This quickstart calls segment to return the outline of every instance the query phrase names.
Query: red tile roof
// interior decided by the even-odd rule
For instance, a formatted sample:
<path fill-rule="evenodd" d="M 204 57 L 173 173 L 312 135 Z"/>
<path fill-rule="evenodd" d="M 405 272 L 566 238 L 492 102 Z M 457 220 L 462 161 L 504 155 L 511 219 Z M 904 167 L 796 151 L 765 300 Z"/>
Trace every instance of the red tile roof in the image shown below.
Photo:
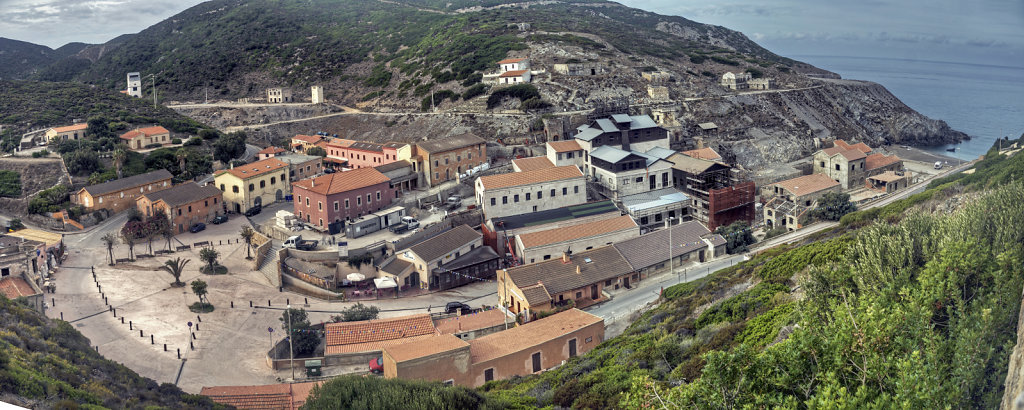
<path fill-rule="evenodd" d="M 54 132 L 60 133 L 73 131 L 84 130 L 88 128 L 88 124 L 86 123 L 77 124 L 68 126 L 58 127 L 53 128 Z"/>
<path fill-rule="evenodd" d="M 325 325 L 326 341 L 327 346 L 345 345 L 405 338 L 437 333 L 429 314 L 417 314 L 401 317 L 352 322 L 329 323 Z"/>
<path fill-rule="evenodd" d="M 321 136 L 316 136 L 304 135 L 298 134 L 300 135 L 295 135 L 292 139 L 292 141 L 300 141 L 311 144 L 321 141 Z"/>
<path fill-rule="evenodd" d="M 0 281 L 0 293 L 12 300 L 24 296 L 30 296 L 38 293 L 21 277 L 7 277 Z"/>
<path fill-rule="evenodd" d="M 203 387 L 200 394 L 209 397 L 215 402 L 236 407 L 240 409 L 266 410 L 293 409 L 298 409 L 305 403 L 311 391 L 319 382 L 305 382 L 307 383 L 282 384 L 251 386 L 227 386 Z"/>
<path fill-rule="evenodd" d="M 560 141 L 553 141 L 546 143 L 556 152 L 561 152 L 578 151 L 583 149 L 575 139 L 570 140 Z"/>
<path fill-rule="evenodd" d="M 865 163 L 865 169 L 869 171 L 896 163 L 902 161 L 899 157 L 895 155 L 890 155 L 888 156 L 880 153 L 876 153 L 867 156 Z"/>
<path fill-rule="evenodd" d="M 528 72 L 528 70 L 510 70 L 512 71 L 507 71 L 501 74 L 499 77 L 518 77 Z"/>
<path fill-rule="evenodd" d="M 390 179 L 375 168 L 367 167 L 337 173 L 329 174 L 314 178 L 297 181 L 293 182 L 293 187 L 301 188 L 316 193 L 324 195 L 331 195 L 388 182 Z"/>
<path fill-rule="evenodd" d="M 155 126 L 153 127 L 149 127 L 132 130 L 120 135 L 120 138 L 126 140 L 130 140 L 140 136 L 150 136 L 164 134 L 169 134 L 168 130 L 161 126 Z"/>
<path fill-rule="evenodd" d="M 839 139 L 834 142 L 835 146 L 843 148 L 845 150 L 857 150 L 862 152 L 867 154 L 873 151 L 869 146 L 862 142 L 854 144 L 850 144 L 843 140 Z"/>
<path fill-rule="evenodd" d="M 857 149 L 846 149 L 842 147 L 838 146 L 834 146 L 823 150 L 824 153 L 830 157 L 834 156 L 838 154 L 842 155 L 849 161 L 851 161 L 865 158 L 866 156 L 863 152 Z"/>
<path fill-rule="evenodd" d="M 529 171 L 549 168 L 553 168 L 555 166 L 547 157 L 540 156 L 536 157 L 532 157 L 515 159 L 512 162 L 519 168 L 520 172 L 525 171 Z"/>
<path fill-rule="evenodd" d="M 470 345 L 465 341 L 451 334 L 445 334 L 443 335 L 432 335 L 412 341 L 383 347 L 383 351 L 388 353 L 389 356 L 397 362 L 402 362 L 420 358 L 459 349 L 468 349 Z"/>
<path fill-rule="evenodd" d="M 431 334 L 394 339 L 342 345 L 325 346 L 325 355 L 335 355 L 353 353 L 380 352 L 388 346 L 398 345 L 431 337 L 437 334 L 432 332 Z"/>
<path fill-rule="evenodd" d="M 231 169 L 218 171 L 217 175 L 228 173 L 241 179 L 245 179 L 260 175 L 287 167 L 287 164 L 275 158 L 269 158 L 252 163 L 238 166 Z"/>
<path fill-rule="evenodd" d="M 468 341 L 471 348 L 471 360 L 473 364 L 480 363 L 514 353 L 533 349 L 544 343 L 597 323 L 603 323 L 603 319 L 592 314 L 574 308 L 503 331 L 495 333 Z"/>
<path fill-rule="evenodd" d="M 519 172 L 483 176 L 478 178 L 485 189 L 493 189 L 510 187 L 564 180 L 574 178 L 581 178 L 584 176 L 577 166 L 572 165 Z"/>
<path fill-rule="evenodd" d="M 510 58 L 499 61 L 497 64 L 510 64 L 520 62 L 526 60 L 526 58 Z"/>
<path fill-rule="evenodd" d="M 499 309 L 492 309 L 466 315 L 456 316 L 444 319 L 439 319 L 434 321 L 435 326 L 440 333 L 445 334 L 452 334 L 483 329 L 499 325 L 506 323 L 505 318 L 505 313 Z"/>
<path fill-rule="evenodd" d="M 630 215 L 622 215 L 614 218 L 547 230 L 522 234 L 518 235 L 518 238 L 526 249 L 606 234 L 614 232 L 635 229 L 639 237 L 639 228 Z"/>
<path fill-rule="evenodd" d="M 716 151 L 709 147 L 680 152 L 683 154 L 689 156 L 693 158 L 711 161 L 721 161 L 723 158 Z"/>
<path fill-rule="evenodd" d="M 268 147 L 263 149 L 258 152 L 258 154 L 275 154 L 283 152 L 287 151 L 279 147 L 274 146 L 270 146 Z"/>
<path fill-rule="evenodd" d="M 798 197 L 828 189 L 840 185 L 838 182 L 826 175 L 817 173 L 778 182 L 774 184 L 785 189 Z"/>

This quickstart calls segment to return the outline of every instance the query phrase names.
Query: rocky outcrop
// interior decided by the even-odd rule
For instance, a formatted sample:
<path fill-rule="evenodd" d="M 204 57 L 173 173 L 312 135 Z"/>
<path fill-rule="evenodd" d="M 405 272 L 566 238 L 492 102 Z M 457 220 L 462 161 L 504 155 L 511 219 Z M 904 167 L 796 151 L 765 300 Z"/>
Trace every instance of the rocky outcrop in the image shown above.
<path fill-rule="evenodd" d="M 1005 384 L 1004 396 L 1000 408 L 1006 410 L 1017 410 L 1024 409 L 1024 376 L 1024 305 L 1022 305 L 1017 326 L 1017 343 L 1010 357 Z"/>

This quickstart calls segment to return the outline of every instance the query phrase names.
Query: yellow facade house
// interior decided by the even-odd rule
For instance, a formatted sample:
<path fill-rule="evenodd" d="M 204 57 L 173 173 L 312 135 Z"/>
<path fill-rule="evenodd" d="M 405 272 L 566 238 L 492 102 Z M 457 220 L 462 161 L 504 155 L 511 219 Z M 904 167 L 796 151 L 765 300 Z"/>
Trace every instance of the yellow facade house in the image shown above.
<path fill-rule="evenodd" d="M 57 140 L 73 140 L 84 139 L 88 127 L 87 123 L 74 124 L 74 125 L 50 128 L 50 129 L 46 131 L 46 140 L 49 142 L 53 142 Z"/>
<path fill-rule="evenodd" d="M 231 211 L 239 213 L 244 212 L 254 207 L 266 205 L 283 199 L 290 190 L 290 183 L 287 164 L 275 158 L 269 158 L 252 163 L 217 172 L 215 176 L 215 184 L 223 193 L 223 199 Z"/>

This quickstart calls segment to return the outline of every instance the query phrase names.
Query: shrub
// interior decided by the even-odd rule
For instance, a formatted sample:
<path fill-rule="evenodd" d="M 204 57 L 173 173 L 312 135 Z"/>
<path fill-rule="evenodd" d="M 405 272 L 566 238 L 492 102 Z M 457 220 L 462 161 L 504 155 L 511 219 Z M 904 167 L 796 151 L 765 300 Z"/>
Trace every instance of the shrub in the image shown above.
<path fill-rule="evenodd" d="M 524 111 L 537 110 L 545 109 L 551 107 L 551 104 L 536 97 L 534 97 L 521 102 L 520 109 Z"/>
<path fill-rule="evenodd" d="M 499 89 L 495 91 L 488 97 L 487 104 L 487 109 L 492 109 L 500 104 L 505 97 L 516 98 L 523 102 L 531 98 L 537 98 L 538 100 L 542 97 L 536 87 L 531 84 L 520 84 Z"/>
<path fill-rule="evenodd" d="M 50 152 L 49 151 L 44 149 L 44 150 L 33 152 L 32 155 L 33 158 L 41 158 L 49 156 Z"/>
<path fill-rule="evenodd" d="M 181 144 L 182 142 L 183 141 L 179 138 L 173 138 L 171 141 L 172 144 Z"/>
<path fill-rule="evenodd" d="M 194 137 L 187 139 L 183 145 L 186 146 L 198 146 L 202 145 L 202 138 Z"/>
<path fill-rule="evenodd" d="M 0 170 L 0 197 L 7 197 L 16 198 L 20 196 L 22 188 L 21 184 L 20 175 L 18 172 L 9 170 Z"/>
<path fill-rule="evenodd" d="M 389 84 L 393 74 L 382 64 L 379 64 L 374 67 L 370 75 L 363 81 L 363 85 L 369 87 L 377 87 L 381 88 L 385 87 Z"/>
<path fill-rule="evenodd" d="M 691 63 L 696 64 L 701 64 L 705 62 L 706 60 L 705 56 L 700 55 L 692 54 L 688 56 Z"/>
<path fill-rule="evenodd" d="M 473 85 L 469 88 L 463 92 L 462 97 L 463 100 L 468 100 L 477 96 L 481 95 L 485 93 L 488 87 L 485 84 L 477 84 Z"/>

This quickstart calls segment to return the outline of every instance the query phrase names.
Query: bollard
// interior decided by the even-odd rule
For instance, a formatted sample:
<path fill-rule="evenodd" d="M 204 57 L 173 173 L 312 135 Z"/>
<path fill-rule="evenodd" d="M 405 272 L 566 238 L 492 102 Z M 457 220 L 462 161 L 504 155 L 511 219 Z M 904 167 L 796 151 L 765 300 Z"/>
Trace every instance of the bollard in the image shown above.
<path fill-rule="evenodd" d="M 151 334 L 151 344 L 155 344 L 155 341 L 154 336 L 155 335 Z"/>
<path fill-rule="evenodd" d="M 271 306 L 271 300 L 268 300 L 268 307 Z"/>
<path fill-rule="evenodd" d="M 180 348 L 178 348 L 177 351 L 177 358 L 180 359 L 181 359 Z"/>
<path fill-rule="evenodd" d="M 108 311 L 113 311 L 113 307 L 112 306 L 108 306 Z"/>
<path fill-rule="evenodd" d="M 308 305 L 308 298 L 304 297 L 304 304 L 307 305 Z"/>
<path fill-rule="evenodd" d="M 221 241 L 220 239 L 218 242 L 218 245 L 222 245 L 223 243 L 222 239 Z"/>
<path fill-rule="evenodd" d="M 112 308 L 113 315 L 116 319 L 117 315 L 116 312 L 116 308 Z"/>
<path fill-rule="evenodd" d="M 201 322 L 201 318 L 200 315 L 197 315 L 197 322 Z"/>
<path fill-rule="evenodd" d="M 192 341 L 190 341 L 190 349 L 193 350 L 194 350 L 194 345 Z"/>
<path fill-rule="evenodd" d="M 98 346 L 95 346 L 95 351 L 98 352 Z"/>
<path fill-rule="evenodd" d="M 233 308 L 234 306 L 233 305 L 233 301 L 230 302 L 230 307 Z"/>
<path fill-rule="evenodd" d="M 195 330 L 198 331 L 199 331 L 198 327 L 198 323 L 196 323 L 195 326 Z"/>
<path fill-rule="evenodd" d="M 196 333 L 191 333 L 193 341 L 194 340 L 198 339 L 197 338 L 195 334 Z"/>
<path fill-rule="evenodd" d="M 60 317 L 62 321 L 64 320 L 63 313 L 64 312 L 60 312 Z"/>
<path fill-rule="evenodd" d="M 249 304 L 251 309 L 253 307 L 253 303 L 250 299 Z"/>
<path fill-rule="evenodd" d="M 143 332 L 143 331 L 141 328 L 139 331 L 140 337 L 144 337 Z"/>
<path fill-rule="evenodd" d="M 124 324 L 124 318 L 123 316 L 119 319 L 121 319 L 121 323 Z"/>
<path fill-rule="evenodd" d="M 286 298 L 286 305 L 290 305 L 290 299 Z"/>
<path fill-rule="evenodd" d="M 130 330 L 133 330 L 133 326 L 132 321 L 129 321 Z"/>
<path fill-rule="evenodd" d="M 55 299 L 53 298 L 51 298 L 51 305 L 55 307 Z"/>
<path fill-rule="evenodd" d="M 283 286 L 281 287 L 279 287 L 279 292 L 283 292 Z"/>
<path fill-rule="evenodd" d="M 163 348 L 166 353 L 167 350 L 167 344 L 163 344 Z"/>

